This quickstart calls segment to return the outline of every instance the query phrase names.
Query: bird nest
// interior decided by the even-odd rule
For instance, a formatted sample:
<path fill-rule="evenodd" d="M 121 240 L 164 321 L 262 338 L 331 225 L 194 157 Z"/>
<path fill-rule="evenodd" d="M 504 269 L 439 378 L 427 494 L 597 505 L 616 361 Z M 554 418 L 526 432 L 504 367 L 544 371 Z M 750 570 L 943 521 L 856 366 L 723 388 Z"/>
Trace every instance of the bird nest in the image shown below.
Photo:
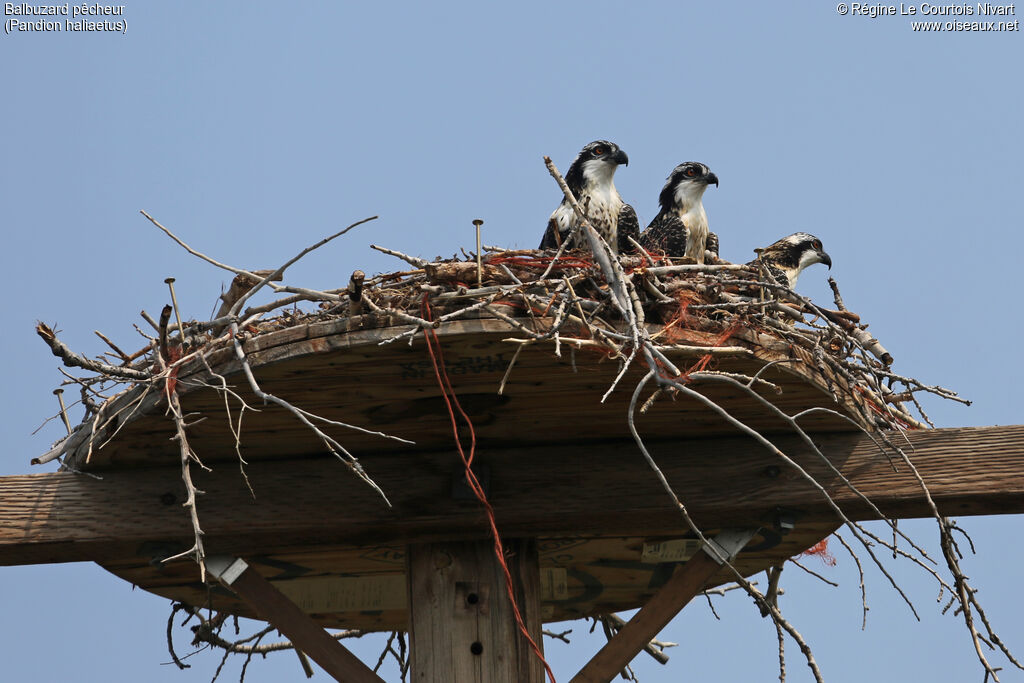
<path fill-rule="evenodd" d="M 546 346 L 576 367 L 578 351 L 591 361 L 616 362 L 615 378 L 601 393 L 607 399 L 638 357 L 652 373 L 653 393 L 639 407 L 644 413 L 658 397 L 678 390 L 666 382 L 725 381 L 780 390 L 762 376 L 765 366 L 776 364 L 826 392 L 846 418 L 865 429 L 918 428 L 931 424 L 916 397 L 923 391 L 959 401 L 954 392 L 893 373 L 891 355 L 866 329 L 859 316 L 845 308 L 834 280 L 835 308 L 822 307 L 783 286 L 755 266 L 725 263 L 695 264 L 686 260 L 629 255 L 617 260 L 624 297 L 609 283 L 590 252 L 560 253 L 486 248 L 478 259 L 429 261 L 375 246 L 409 263 L 411 269 L 369 277 L 356 270 L 346 287 L 322 292 L 273 284 L 270 272 L 238 274 L 222 299 L 221 314 L 210 321 L 175 321 L 173 306 L 167 306 L 158 320 L 149 319 L 153 329 L 146 347 L 129 354 L 104 336 L 111 349 L 98 358 L 87 358 L 68 349 L 48 326 L 40 322 L 36 332 L 67 365 L 92 371 L 93 376 L 68 378 L 63 385 L 77 384 L 86 413 L 84 421 L 35 463 L 63 456 L 68 467 L 88 467 L 97 448 L 126 422 L 166 403 L 169 388 L 182 396 L 206 384 L 187 381 L 199 375 L 231 374 L 248 366 L 247 354 L 264 366 L 284 357 L 265 352 L 295 338 L 285 331 L 303 329 L 306 336 L 361 336 L 379 347 L 410 342 L 432 331 L 446 332 L 457 322 L 475 321 L 478 332 L 500 333 L 510 352 L 494 362 L 506 363 L 502 381 L 494 388 L 500 395 L 515 372 L 516 358 L 524 348 Z M 287 296 L 269 303 L 230 312 L 262 279 Z M 111 395 L 110 386 L 129 387 Z M 338 453 L 337 445 L 325 440 L 324 445 Z M 316 302 L 313 311 L 298 304 Z"/>
<path fill-rule="evenodd" d="M 110 350 L 92 359 L 71 350 L 42 322 L 36 331 L 66 366 L 87 371 L 63 382 L 78 387 L 86 416 L 72 429 L 62 400 L 61 412 L 70 433 L 33 463 L 61 460 L 64 468 L 83 472 L 177 455 L 187 495 L 184 505 L 194 530 L 194 545 L 160 560 L 192 558 L 205 576 L 203 534 L 193 468 L 205 468 L 192 444 L 210 445 L 210 413 L 227 410 L 227 438 L 217 450 L 247 457 L 263 448 L 281 456 L 332 452 L 388 506 L 388 496 L 353 453 L 366 453 L 379 441 L 436 449 L 455 438 L 472 492 L 486 505 L 486 497 L 470 466 L 473 453 L 455 416 L 477 425 L 481 441 L 530 443 L 528 424 L 545 424 L 567 441 L 612 438 L 609 424 L 634 442 L 695 538 L 708 541 L 658 467 L 636 428 L 645 415 L 673 415 L 673 399 L 690 399 L 718 421 L 714 430 L 701 421 L 652 417 L 645 432 L 669 439 L 736 431 L 750 436 L 806 476 L 806 472 L 771 444 L 764 434 L 785 429 L 799 434 L 824 461 L 805 426 L 818 420 L 819 430 L 863 429 L 910 463 L 885 432 L 930 426 L 918 398 L 923 392 L 966 403 L 953 392 L 893 372 L 893 358 L 844 304 L 833 279 L 834 303 L 825 308 L 779 283 L 765 267 L 719 262 L 702 264 L 648 254 L 618 257 L 590 233 L 592 249 L 574 252 L 481 248 L 463 258 L 426 260 L 377 246 L 408 264 L 405 270 L 368 277 L 355 270 L 346 286 L 322 291 L 279 283 L 289 265 L 357 224 L 305 250 L 276 270 L 252 272 L 228 266 L 198 252 L 149 218 L 189 252 L 236 275 L 217 315 L 208 321 L 180 320 L 175 301 L 156 320 L 147 315 L 146 346 L 130 354 L 101 334 Z M 783 617 L 776 604 L 777 576 L 764 594 L 745 579 L 752 569 L 723 557 L 731 577 L 800 645 L 817 680 L 822 677 L 802 638 Z M 957 563 L 952 524 L 935 512 L 956 589 L 933 572 L 943 589 L 980 611 Z M 535 408 L 529 396 L 548 387 L 548 402 L 524 417 L 501 423 L 502 401 L 491 400 L 474 412 L 473 397 L 516 395 Z M 830 500 L 839 522 L 847 526 L 876 565 L 889 577 L 872 547 L 897 547 L 845 516 Z M 626 412 L 618 422 L 585 406 L 617 402 Z M 262 305 L 250 305 L 251 296 L 268 287 L 280 297 Z M 402 365 L 397 374 L 373 373 L 389 363 Z M 315 378 L 318 394 L 295 391 Z M 587 416 L 574 430 L 564 426 L 573 415 Z M 244 445 L 246 430 L 256 432 L 256 446 Z M 785 393 L 810 390 L 790 405 Z M 742 405 L 754 406 L 771 420 L 743 411 Z M 350 384 L 332 386 L 330 378 L 350 376 Z M 416 344 L 417 361 L 399 355 Z M 241 427 L 246 411 L 263 415 Z M 118 460 L 119 449 L 143 460 Z M 416 425 L 405 433 L 402 420 L 411 416 Z M 566 370 L 552 381 L 555 365 Z M 295 430 L 278 429 L 286 419 Z M 272 430 L 259 425 L 276 418 Z"/>

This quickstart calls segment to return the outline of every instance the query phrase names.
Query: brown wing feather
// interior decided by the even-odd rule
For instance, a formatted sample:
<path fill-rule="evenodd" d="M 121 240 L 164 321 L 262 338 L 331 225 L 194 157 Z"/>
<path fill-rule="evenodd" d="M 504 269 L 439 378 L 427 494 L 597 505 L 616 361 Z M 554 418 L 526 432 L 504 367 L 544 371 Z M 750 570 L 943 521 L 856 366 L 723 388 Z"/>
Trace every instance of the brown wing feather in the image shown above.
<path fill-rule="evenodd" d="M 673 212 L 662 211 L 640 236 L 639 242 L 647 251 L 656 251 L 672 257 L 681 257 L 685 255 L 688 235 L 688 229 L 678 215 Z"/>

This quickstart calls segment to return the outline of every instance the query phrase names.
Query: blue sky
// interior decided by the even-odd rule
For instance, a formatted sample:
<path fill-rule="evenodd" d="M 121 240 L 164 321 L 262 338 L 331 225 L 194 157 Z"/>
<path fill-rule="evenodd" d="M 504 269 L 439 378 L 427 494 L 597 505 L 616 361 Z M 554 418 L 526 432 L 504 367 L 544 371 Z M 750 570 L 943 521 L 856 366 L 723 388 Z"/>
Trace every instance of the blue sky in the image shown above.
<path fill-rule="evenodd" d="M 343 286 L 351 270 L 392 271 L 399 263 L 366 248 L 372 241 L 423 256 L 450 255 L 472 242 L 472 218 L 484 218 L 484 242 L 533 248 L 560 195 L 540 159 L 549 154 L 564 171 L 582 144 L 599 137 L 617 141 L 631 158 L 615 182 L 645 224 L 655 215 L 657 194 L 671 168 L 686 159 L 706 162 L 722 180 L 704 199 L 725 259 L 748 261 L 753 249 L 799 229 L 821 237 L 848 306 L 859 313 L 896 358 L 896 371 L 960 391 L 974 406 L 931 401 L 925 405 L 938 426 L 1020 424 L 1022 372 L 1014 357 L 1022 329 L 1016 297 L 1021 246 L 1021 33 L 914 32 L 907 17 L 840 16 L 832 3 L 617 3 L 411 4 L 175 2 L 125 4 L 126 34 L 11 33 L 0 36 L 5 95 L 0 112 L 0 185 L 9 267 L 0 345 L 8 365 L 0 390 L 7 437 L 0 474 L 23 473 L 60 433 L 56 423 L 31 433 L 54 410 L 55 360 L 32 331 L 36 319 L 58 324 L 68 345 L 91 354 L 102 351 L 95 328 L 133 348 L 138 310 L 158 311 L 166 299 L 165 276 L 176 276 L 179 300 L 189 316 L 207 317 L 226 277 L 177 248 L 137 213 L 142 208 L 200 249 L 240 267 L 269 268 L 342 226 L 375 213 L 382 217 L 292 267 L 292 282 L 322 288 Z M 135 590 L 92 564 L 2 568 L 0 638 L 5 680 L 209 681 L 219 657 L 201 652 L 186 673 L 164 665 L 167 601 Z M 840 551 L 836 568 L 819 568 L 842 586 L 833 590 L 788 568 L 782 607 L 810 643 L 828 680 L 981 680 L 970 642 L 959 619 L 940 613 L 933 582 L 909 565 L 892 564 L 923 615 L 919 624 L 876 571 L 868 571 L 869 628 L 861 633 L 858 581 L 853 561 Z M 741 595 L 719 600 L 720 622 L 695 603 L 662 636 L 680 643 L 667 667 L 639 659 L 641 680 L 774 680 L 775 631 Z M 1024 655 L 1018 580 L 1020 517 L 963 519 L 979 548 L 964 566 L 1004 640 Z M 574 644 L 546 643 L 555 672 L 566 680 L 600 644 L 576 623 Z M 281 654 L 250 665 L 249 683 L 298 679 L 294 655 Z M 825 269 L 806 271 L 798 290 L 829 304 Z M 795 646 L 789 644 L 789 681 L 811 680 Z M 932 542 L 934 525 L 907 521 L 903 527 Z M 1002 681 L 1024 681 L 1024 672 L 1006 670 Z M 231 663 L 222 680 L 237 680 L 239 663 Z"/>

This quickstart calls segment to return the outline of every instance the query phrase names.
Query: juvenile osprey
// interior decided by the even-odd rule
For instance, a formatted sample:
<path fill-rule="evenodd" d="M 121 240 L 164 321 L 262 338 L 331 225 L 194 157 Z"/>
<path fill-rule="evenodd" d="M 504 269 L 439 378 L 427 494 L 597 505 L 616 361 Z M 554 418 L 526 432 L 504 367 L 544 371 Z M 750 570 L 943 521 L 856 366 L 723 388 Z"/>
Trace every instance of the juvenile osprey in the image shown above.
<path fill-rule="evenodd" d="M 704 164 L 697 162 L 686 162 L 675 167 L 663 188 L 659 197 L 661 209 L 657 216 L 640 236 L 639 242 L 645 249 L 662 252 L 668 256 L 686 256 L 694 259 L 699 263 L 704 263 L 705 248 L 718 256 L 718 236 L 709 232 L 707 217 L 702 204 L 702 196 L 708 185 L 713 184 L 717 187 L 719 183 L 717 176 Z"/>
<path fill-rule="evenodd" d="M 760 258 L 774 278 L 782 285 L 793 289 L 801 272 L 807 267 L 816 263 L 825 263 L 831 270 L 832 262 L 830 256 L 823 250 L 821 241 L 813 235 L 802 232 L 798 232 L 779 240 L 761 250 Z M 746 265 L 758 267 L 758 260 L 756 259 Z"/>
<path fill-rule="evenodd" d="M 628 165 L 628 156 L 615 144 L 601 139 L 587 144 L 574 160 L 565 176 L 566 183 L 588 216 L 590 222 L 615 253 L 634 250 L 627 237 L 639 236 L 639 223 L 634 209 L 623 201 L 614 185 L 613 177 L 618 165 Z M 576 230 L 580 222 L 568 201 L 564 199 L 551 215 L 540 246 L 541 249 L 553 249 L 566 240 L 573 240 L 567 248 L 580 248 L 588 245 L 586 238 Z"/>

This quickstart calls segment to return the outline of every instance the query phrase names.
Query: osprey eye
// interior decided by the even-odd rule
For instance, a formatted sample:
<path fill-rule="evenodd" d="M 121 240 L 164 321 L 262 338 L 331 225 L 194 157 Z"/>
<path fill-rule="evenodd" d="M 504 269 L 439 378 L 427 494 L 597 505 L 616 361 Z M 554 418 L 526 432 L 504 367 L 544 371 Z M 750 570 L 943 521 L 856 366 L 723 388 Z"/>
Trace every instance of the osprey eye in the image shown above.
<path fill-rule="evenodd" d="M 596 156 L 600 156 L 604 154 L 605 153 L 605 149 L 603 147 L 599 146 L 594 148 L 593 152 Z"/>
<path fill-rule="evenodd" d="M 696 174 L 696 170 L 692 168 L 688 168 L 687 170 L 686 168 L 685 174 L 689 177 L 694 177 Z"/>
<path fill-rule="evenodd" d="M 812 243 L 812 247 L 815 249 L 819 250 L 822 248 L 822 244 L 820 240 L 814 240 Z"/>

